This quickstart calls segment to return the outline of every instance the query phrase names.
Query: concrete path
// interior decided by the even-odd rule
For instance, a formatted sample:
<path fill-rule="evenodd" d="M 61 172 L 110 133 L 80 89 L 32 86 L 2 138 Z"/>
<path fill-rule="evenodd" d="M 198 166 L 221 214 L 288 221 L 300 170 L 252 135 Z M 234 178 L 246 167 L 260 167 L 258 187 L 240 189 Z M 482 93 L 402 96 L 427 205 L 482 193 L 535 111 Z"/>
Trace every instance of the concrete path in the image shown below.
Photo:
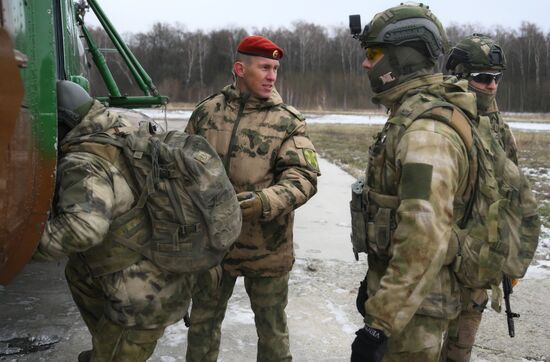
<path fill-rule="evenodd" d="M 351 231 L 349 203 L 351 192 L 351 184 L 356 180 L 337 166 L 323 159 L 318 159 L 322 175 L 318 180 L 318 192 L 310 201 L 296 210 L 294 231 L 295 249 L 297 258 L 314 258 L 326 260 L 335 259 L 345 261 L 353 261 L 354 259 L 349 235 Z"/>

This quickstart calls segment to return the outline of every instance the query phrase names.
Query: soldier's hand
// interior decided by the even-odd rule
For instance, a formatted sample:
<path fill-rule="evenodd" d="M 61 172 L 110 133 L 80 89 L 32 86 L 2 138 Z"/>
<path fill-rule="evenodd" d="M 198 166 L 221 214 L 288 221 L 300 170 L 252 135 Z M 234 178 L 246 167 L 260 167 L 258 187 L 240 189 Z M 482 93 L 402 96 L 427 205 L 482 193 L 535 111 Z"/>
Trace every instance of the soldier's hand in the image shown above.
<path fill-rule="evenodd" d="M 365 325 L 365 327 L 356 331 L 356 337 L 351 347 L 352 347 L 351 362 L 381 362 L 387 347 L 387 338 L 383 331 Z"/>
<path fill-rule="evenodd" d="M 259 219 L 261 216 L 263 211 L 262 204 L 260 197 L 254 192 L 243 192 L 236 195 L 242 212 L 243 221 L 250 221 Z"/>
<path fill-rule="evenodd" d="M 511 283 L 512 287 L 514 287 L 519 283 L 520 279 L 515 278 L 511 278 Z"/>

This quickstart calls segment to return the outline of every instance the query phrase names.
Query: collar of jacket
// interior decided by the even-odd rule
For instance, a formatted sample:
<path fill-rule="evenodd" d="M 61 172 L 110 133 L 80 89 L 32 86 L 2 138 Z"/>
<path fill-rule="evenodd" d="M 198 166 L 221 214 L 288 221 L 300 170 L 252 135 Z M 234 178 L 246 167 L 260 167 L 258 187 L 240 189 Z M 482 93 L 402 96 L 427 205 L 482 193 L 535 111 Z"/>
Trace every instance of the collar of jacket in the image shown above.
<path fill-rule="evenodd" d="M 65 143 L 72 139 L 81 137 L 87 135 L 103 132 L 114 127 L 125 127 L 130 126 L 130 123 L 126 121 L 116 112 L 111 111 L 97 100 L 95 100 L 89 111 L 78 125 L 69 132 L 61 143 Z"/>
<path fill-rule="evenodd" d="M 381 104 L 391 110 L 397 109 L 401 103 L 401 100 L 412 93 L 418 93 L 429 86 L 443 82 L 443 75 L 440 73 L 428 75 L 420 76 L 395 86 L 385 91 L 378 93 L 372 98 L 372 102 L 376 104 Z"/>
<path fill-rule="evenodd" d="M 455 76 L 445 77 L 440 73 L 436 74 L 418 77 L 397 86 L 384 92 L 379 93 L 375 97 L 390 110 L 390 114 L 393 114 L 401 105 L 404 100 L 418 93 L 426 93 L 434 96 L 453 104 L 458 107 L 471 119 L 475 119 L 477 115 L 477 107 L 475 94 L 468 91 L 468 82 L 465 80 L 458 80 Z"/>
<path fill-rule="evenodd" d="M 282 98 L 274 87 L 269 98 L 265 99 L 261 99 L 242 92 L 237 88 L 234 83 L 223 88 L 221 92 L 224 96 L 228 105 L 234 109 L 239 109 L 241 102 L 246 101 L 243 113 L 250 113 L 274 107 L 283 103 Z"/>

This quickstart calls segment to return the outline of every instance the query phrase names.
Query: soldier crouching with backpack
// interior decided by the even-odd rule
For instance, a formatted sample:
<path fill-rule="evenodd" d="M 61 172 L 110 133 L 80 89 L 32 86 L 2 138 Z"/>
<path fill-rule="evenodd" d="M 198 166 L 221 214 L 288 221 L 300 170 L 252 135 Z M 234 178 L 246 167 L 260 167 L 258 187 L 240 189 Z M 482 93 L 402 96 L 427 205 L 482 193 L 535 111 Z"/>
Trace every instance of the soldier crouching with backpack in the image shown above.
<path fill-rule="evenodd" d="M 490 128 L 484 133 L 489 137 L 497 141 L 499 148 L 503 150 L 505 156 L 516 165 L 518 164 L 517 146 L 510 128 L 504 121 L 497 106 L 496 97 L 499 82 L 506 67 L 505 54 L 499 45 L 490 37 L 480 34 L 474 34 L 460 41 L 456 46 L 452 48 L 445 67 L 460 79 L 467 79 L 469 86 L 469 90 L 476 94 L 477 107 L 479 119 L 475 123 L 479 129 L 481 135 L 485 124 Z M 448 334 L 442 357 L 442 361 L 466 362 L 470 360 L 475 339 L 482 317 L 482 313 L 488 301 L 488 294 L 486 289 L 464 287 L 462 293 L 462 310 L 459 316 L 450 323 Z M 521 207 L 520 216 L 527 220 L 522 225 L 523 231 L 515 231 L 531 237 L 524 240 L 530 242 L 536 247 L 540 228 L 540 221 L 536 208 L 536 204 L 527 179 L 522 175 L 523 182 L 519 190 L 524 196 L 520 199 Z M 527 257 L 528 261 L 532 258 Z"/>
<path fill-rule="evenodd" d="M 153 212 L 158 205 L 174 210 L 171 205 L 183 202 L 179 194 L 162 197 L 160 184 L 169 180 L 173 183 L 188 179 L 191 175 L 181 173 L 181 169 L 171 168 L 165 159 L 171 155 L 164 143 L 152 138 L 148 123 L 138 129 L 116 113 L 91 98 L 79 85 L 63 80 L 58 85 L 59 139 L 62 151 L 58 165 L 56 199 L 34 259 L 47 260 L 69 257 L 65 272 L 73 298 L 92 336 L 92 350 L 80 353 L 78 361 L 146 361 L 154 351 L 157 341 L 163 334 L 165 327 L 181 320 L 186 313 L 197 278 L 216 278 L 218 273 L 215 266 L 220 260 L 210 260 L 202 265 L 196 265 L 193 272 L 175 272 L 166 270 L 165 257 L 194 258 L 191 254 L 209 231 L 204 224 L 188 224 L 197 210 L 188 202 L 189 210 L 180 210 L 177 222 L 158 221 L 160 212 Z M 189 144 L 205 148 L 194 152 L 201 164 L 208 166 L 211 160 L 219 162 L 218 173 L 224 177 L 227 185 L 231 186 L 214 151 L 208 148 L 206 141 L 189 136 Z M 226 247 L 238 236 L 241 219 L 235 193 L 231 188 L 225 208 L 238 216 L 226 221 L 231 238 Z M 131 158 L 148 166 L 150 171 L 141 176 L 132 167 L 134 161 L 126 154 L 129 149 Z M 137 145 L 145 145 L 144 149 L 131 153 L 127 140 L 138 140 Z M 169 134 L 171 138 L 188 138 L 183 132 Z M 165 212 L 168 219 L 177 212 Z M 173 259 L 181 264 L 186 264 L 184 259 Z M 138 137 L 141 131 L 145 137 Z"/>

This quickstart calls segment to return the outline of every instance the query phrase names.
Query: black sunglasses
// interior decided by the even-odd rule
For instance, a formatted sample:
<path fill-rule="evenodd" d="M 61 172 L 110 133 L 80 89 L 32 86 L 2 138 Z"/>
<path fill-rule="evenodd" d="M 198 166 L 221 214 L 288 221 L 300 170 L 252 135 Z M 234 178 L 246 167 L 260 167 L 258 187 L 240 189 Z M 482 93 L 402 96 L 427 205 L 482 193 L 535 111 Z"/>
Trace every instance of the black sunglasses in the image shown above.
<path fill-rule="evenodd" d="M 470 79 L 476 81 L 476 82 L 485 84 L 489 84 L 494 80 L 497 85 L 502 77 L 502 73 L 500 72 L 492 73 L 484 72 L 481 72 L 477 73 L 470 73 L 469 78 Z"/>

